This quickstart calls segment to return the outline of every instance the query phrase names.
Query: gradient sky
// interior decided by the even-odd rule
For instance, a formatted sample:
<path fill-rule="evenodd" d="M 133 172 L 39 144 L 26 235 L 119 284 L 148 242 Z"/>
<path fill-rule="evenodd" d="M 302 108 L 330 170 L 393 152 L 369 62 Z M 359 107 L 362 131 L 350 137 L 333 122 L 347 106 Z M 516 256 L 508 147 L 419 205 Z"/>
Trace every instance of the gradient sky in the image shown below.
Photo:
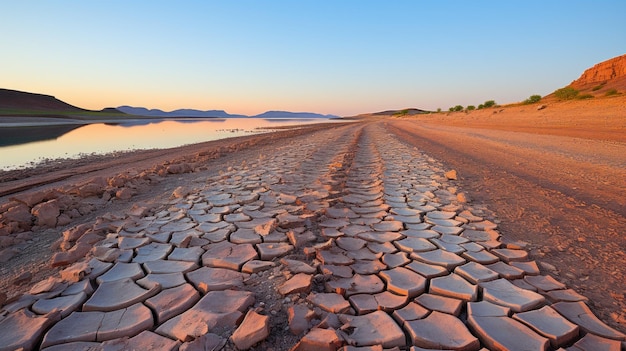
<path fill-rule="evenodd" d="M 74 105 L 91 109 L 125 105 L 171 110 L 180 108 L 223 109 L 230 113 L 253 115 L 269 110 L 308 111 L 344 115 L 413 107 L 433 110 L 458 105 L 478 104 L 493 99 L 502 104 L 523 100 L 533 94 L 544 95 L 568 84 L 593 65 L 626 52 L 626 1 L 579 1 L 575 0 L 487 1 L 412 1 L 307 1 L 22 1 L 0 0 L 0 87 L 49 94 Z"/>

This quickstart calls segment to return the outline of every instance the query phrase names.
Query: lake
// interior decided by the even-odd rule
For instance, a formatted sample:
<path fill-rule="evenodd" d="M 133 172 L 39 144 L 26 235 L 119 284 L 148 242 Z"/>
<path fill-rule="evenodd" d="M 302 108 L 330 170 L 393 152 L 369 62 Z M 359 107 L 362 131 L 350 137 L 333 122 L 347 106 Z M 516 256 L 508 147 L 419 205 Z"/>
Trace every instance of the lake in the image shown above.
<path fill-rule="evenodd" d="M 4 127 L 0 124 L 0 169 L 6 170 L 31 167 L 44 160 L 64 158 L 78 158 L 86 155 L 148 149 L 162 149 L 239 136 L 269 132 L 272 128 L 316 123 L 339 122 L 343 120 L 325 119 L 246 119 L 240 118 L 218 119 L 201 119 L 154 120 L 139 120 L 109 123 L 97 123 L 82 125 L 75 124 Z"/>

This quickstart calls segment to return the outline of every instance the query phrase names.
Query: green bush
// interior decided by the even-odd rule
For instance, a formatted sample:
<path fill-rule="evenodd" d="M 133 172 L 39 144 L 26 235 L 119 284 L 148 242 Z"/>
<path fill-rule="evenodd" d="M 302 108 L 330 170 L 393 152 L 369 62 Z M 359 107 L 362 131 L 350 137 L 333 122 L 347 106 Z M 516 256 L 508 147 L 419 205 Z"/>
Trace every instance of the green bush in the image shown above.
<path fill-rule="evenodd" d="M 604 82 L 600 84 L 599 85 L 592 88 L 592 91 L 596 91 L 601 89 L 606 83 L 607 82 Z"/>
<path fill-rule="evenodd" d="M 485 106 L 483 104 L 479 104 L 477 108 L 479 110 L 483 109 Z"/>
<path fill-rule="evenodd" d="M 605 94 L 605 96 L 609 96 L 618 95 L 618 91 L 615 89 L 612 89 L 608 90 Z"/>
<path fill-rule="evenodd" d="M 476 109 L 477 108 L 473 105 L 468 105 L 466 109 L 466 110 L 471 111 Z"/>
<path fill-rule="evenodd" d="M 531 95 L 529 98 L 524 101 L 524 104 L 531 104 L 536 103 L 540 101 L 542 97 L 539 95 Z"/>
<path fill-rule="evenodd" d="M 441 108 L 437 108 L 437 112 L 436 110 L 437 113 L 441 113 L 442 109 Z"/>
<path fill-rule="evenodd" d="M 485 108 L 489 108 L 495 106 L 496 104 L 497 103 L 493 100 L 487 100 L 489 101 L 485 101 L 484 106 Z"/>
<path fill-rule="evenodd" d="M 464 109 L 462 105 L 457 105 L 454 107 L 454 111 L 462 111 Z"/>
<path fill-rule="evenodd" d="M 559 89 L 554 92 L 555 97 L 561 100 L 569 100 L 574 99 L 578 96 L 579 92 L 579 91 L 574 88 L 570 86 L 569 86 Z"/>
<path fill-rule="evenodd" d="M 450 107 L 449 110 L 449 112 L 453 112 L 454 111 L 454 107 Z"/>

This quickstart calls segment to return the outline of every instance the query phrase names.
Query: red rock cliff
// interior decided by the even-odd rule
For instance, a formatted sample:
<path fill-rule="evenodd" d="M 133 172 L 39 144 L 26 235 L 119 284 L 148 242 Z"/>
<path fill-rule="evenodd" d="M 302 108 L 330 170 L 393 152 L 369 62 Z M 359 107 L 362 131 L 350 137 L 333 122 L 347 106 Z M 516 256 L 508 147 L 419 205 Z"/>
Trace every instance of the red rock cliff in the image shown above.
<path fill-rule="evenodd" d="M 626 76 L 626 54 L 625 54 L 600 63 L 586 70 L 577 80 L 573 81 L 571 85 L 575 87 L 581 87 L 592 84 L 597 84 L 620 78 Z"/>

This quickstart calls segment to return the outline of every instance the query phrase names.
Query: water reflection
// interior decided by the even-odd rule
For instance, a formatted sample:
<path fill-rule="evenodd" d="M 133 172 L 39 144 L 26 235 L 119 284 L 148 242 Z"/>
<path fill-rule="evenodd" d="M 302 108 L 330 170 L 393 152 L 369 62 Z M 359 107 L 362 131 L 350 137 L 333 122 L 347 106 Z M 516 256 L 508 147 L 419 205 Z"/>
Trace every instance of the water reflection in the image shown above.
<path fill-rule="evenodd" d="M 39 126 L 17 127 L 0 128 L 0 147 L 13 145 L 17 145 L 46 140 L 54 140 L 67 133 L 78 128 L 82 127 L 82 125 L 53 125 L 51 126 Z"/>
<path fill-rule="evenodd" d="M 84 125 L 71 125 L 35 127 L 12 127 L 0 128 L 0 169 L 13 169 L 28 166 L 46 159 L 75 158 L 87 154 L 101 154 L 119 151 L 176 147 L 200 142 L 265 132 L 272 128 L 283 126 L 325 122 L 330 120 L 310 119 L 303 120 L 285 119 L 234 119 L 142 120 L 126 121 L 122 123 L 113 122 Z"/>

